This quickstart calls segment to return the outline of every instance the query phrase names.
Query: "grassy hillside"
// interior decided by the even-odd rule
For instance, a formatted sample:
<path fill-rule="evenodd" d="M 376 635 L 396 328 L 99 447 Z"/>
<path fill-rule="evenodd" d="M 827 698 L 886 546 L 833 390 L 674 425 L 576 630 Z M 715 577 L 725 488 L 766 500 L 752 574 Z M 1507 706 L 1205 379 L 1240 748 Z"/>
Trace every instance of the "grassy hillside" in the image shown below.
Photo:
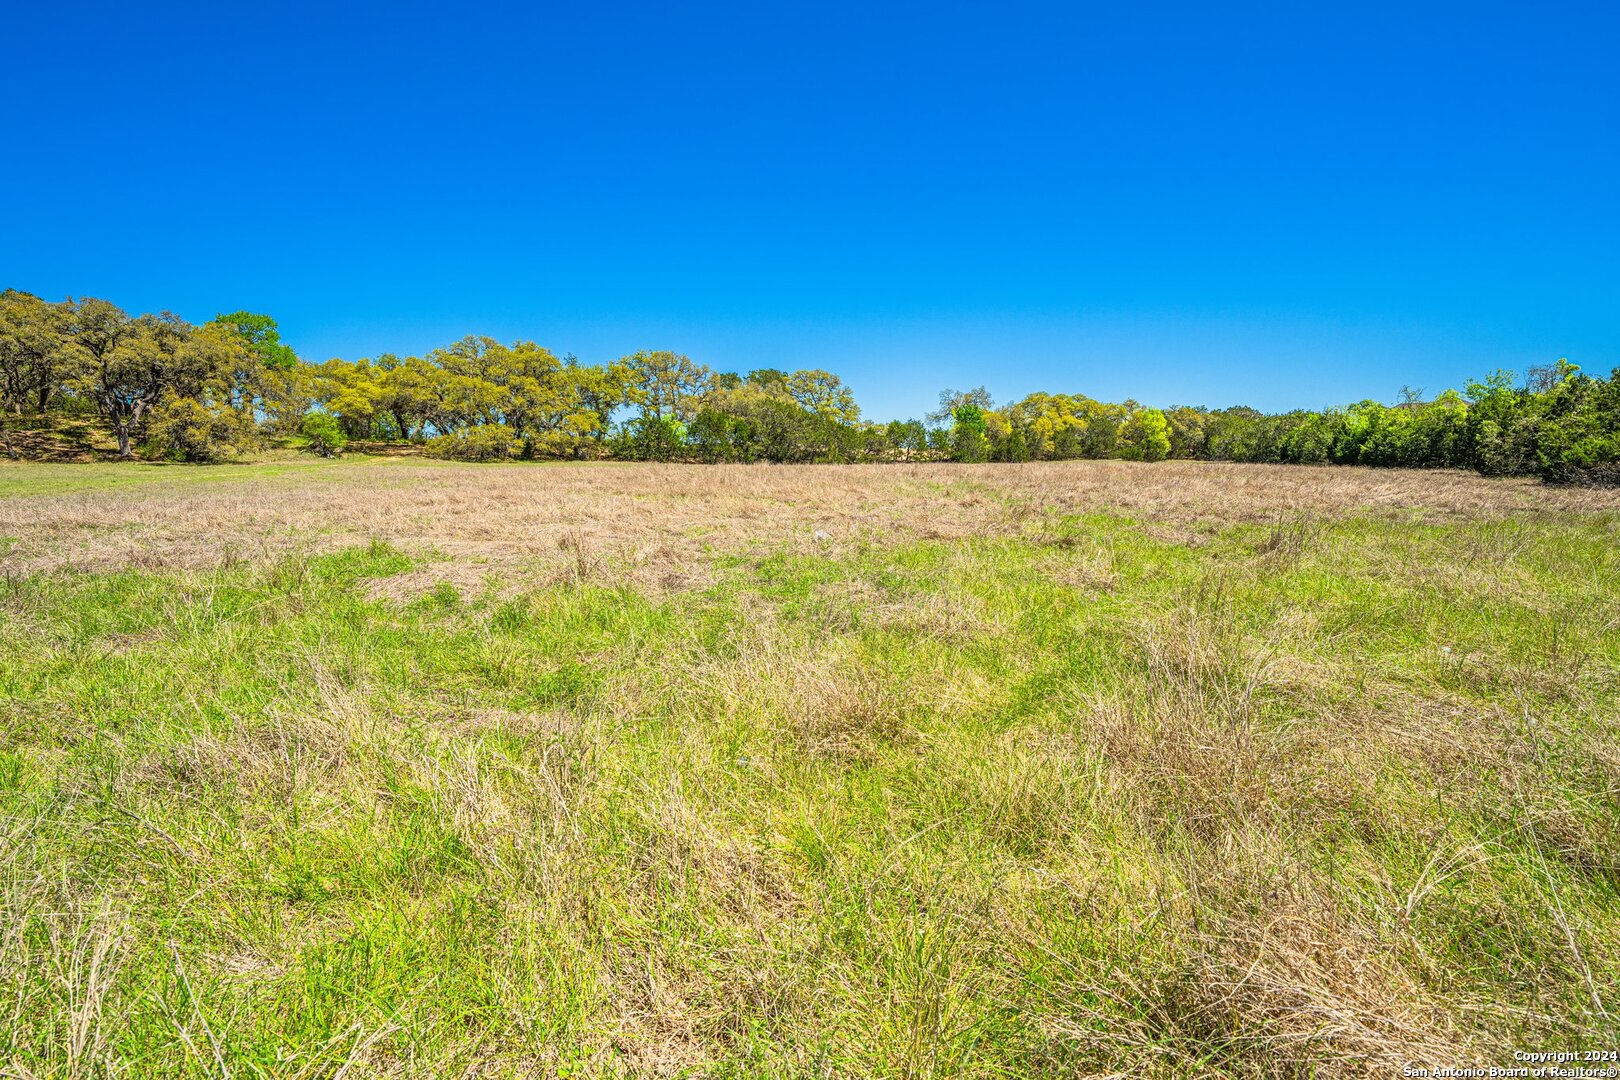
<path fill-rule="evenodd" d="M 67 415 L 55 412 L 14 414 L 9 411 L 0 416 L 0 460 L 9 465 L 16 461 L 35 462 L 85 462 L 116 459 L 116 442 L 106 424 L 94 415 Z M 5 454 L 8 439 L 11 455 Z"/>
<path fill-rule="evenodd" d="M 463 466 L 375 460 L 226 467 L 0 466 L 0 1066 L 19 1076 L 981 1076 L 1386 1074 L 1402 1062 L 1511 1064 L 1512 1051 L 1620 1047 L 1620 496 L 1440 473 L 1104 462 L 1008 467 Z"/>

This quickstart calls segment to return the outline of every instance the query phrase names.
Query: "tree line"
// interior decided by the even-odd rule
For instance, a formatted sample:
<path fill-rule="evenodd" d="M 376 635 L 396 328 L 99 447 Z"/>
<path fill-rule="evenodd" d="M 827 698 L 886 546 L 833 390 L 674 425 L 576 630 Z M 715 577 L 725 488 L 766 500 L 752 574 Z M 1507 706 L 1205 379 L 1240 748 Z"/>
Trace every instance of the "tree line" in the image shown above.
<path fill-rule="evenodd" d="M 1487 475 L 1537 474 L 1553 482 L 1620 483 L 1620 369 L 1599 380 L 1563 360 L 1519 378 L 1505 371 L 1429 398 L 1408 389 L 1400 401 L 1268 414 L 1251 408 L 1147 407 L 1133 401 L 1108 404 L 1080 394 L 1038 392 L 998 406 L 984 388 L 941 393 L 939 408 L 920 420 L 864 422 L 853 394 L 838 376 L 823 370 L 720 372 L 671 351 L 644 351 L 594 366 L 523 340 L 510 345 L 475 335 L 420 355 L 305 363 L 284 341 L 271 317 L 239 310 L 196 326 L 170 313 L 131 315 L 105 300 L 89 298 L 52 303 L 22 291 L 0 292 L 0 437 L 9 456 L 17 457 L 12 428 L 22 416 L 93 415 L 108 427 L 121 456 L 207 462 L 249 456 L 275 439 L 330 455 L 354 441 L 414 444 L 433 456 L 464 460 L 609 457 L 653 461 L 742 462 L 1026 461 L 1082 458 L 1181 459 L 1473 469 Z"/>

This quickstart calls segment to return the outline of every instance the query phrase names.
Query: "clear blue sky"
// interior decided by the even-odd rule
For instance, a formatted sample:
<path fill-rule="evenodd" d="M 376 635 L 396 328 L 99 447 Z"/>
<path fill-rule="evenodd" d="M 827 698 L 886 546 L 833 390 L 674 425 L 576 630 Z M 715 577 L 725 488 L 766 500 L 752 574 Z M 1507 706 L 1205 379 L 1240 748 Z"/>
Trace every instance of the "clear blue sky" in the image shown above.
<path fill-rule="evenodd" d="M 0 283 L 48 296 L 101 295 L 133 310 L 168 308 L 195 320 L 242 307 L 271 313 L 306 359 L 418 352 L 471 332 L 532 340 L 594 362 L 648 346 L 674 348 L 721 369 L 820 366 L 844 375 L 874 419 L 923 414 L 942 387 L 987 384 L 999 401 L 1039 388 L 1142 401 L 1282 408 L 1394 396 L 1404 383 L 1436 390 L 1500 366 L 1521 369 L 1566 355 L 1596 374 L 1620 364 L 1620 15 L 1613 3 L 1414 5 L 867 3 L 420 5 L 13 4 L 4 19 L 6 120 L 0 131 Z"/>

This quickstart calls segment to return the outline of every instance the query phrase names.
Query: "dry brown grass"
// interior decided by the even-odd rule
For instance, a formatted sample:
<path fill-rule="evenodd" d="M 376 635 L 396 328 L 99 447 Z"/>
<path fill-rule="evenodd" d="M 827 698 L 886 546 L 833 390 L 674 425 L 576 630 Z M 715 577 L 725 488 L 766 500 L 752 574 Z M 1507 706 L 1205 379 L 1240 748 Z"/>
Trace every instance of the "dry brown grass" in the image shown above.
<path fill-rule="evenodd" d="M 414 553 L 438 552 L 458 567 L 422 571 L 428 579 L 470 584 L 484 571 L 536 567 L 548 575 L 587 576 L 611 562 L 639 585 L 669 588 L 700 580 L 707 555 L 758 546 L 813 548 L 818 530 L 832 537 L 821 544 L 1016 534 L 1051 514 L 1117 513 L 1152 524 L 1163 537 L 1195 542 L 1202 530 L 1236 522 L 1277 522 L 1285 516 L 1370 515 L 1468 518 L 1620 508 L 1620 492 L 1549 487 L 1530 480 L 1490 480 L 1464 473 L 1173 462 L 1155 464 L 1085 461 L 1020 465 L 726 466 L 592 464 L 455 467 L 398 460 L 287 467 L 268 474 L 253 466 L 174 471 L 174 480 L 133 473 L 129 484 L 0 499 L 0 537 L 12 538 L 0 561 L 9 570 L 201 567 L 294 550 L 324 550 L 378 538 Z M 1284 528 L 1272 546 L 1285 555 L 1298 538 Z"/>

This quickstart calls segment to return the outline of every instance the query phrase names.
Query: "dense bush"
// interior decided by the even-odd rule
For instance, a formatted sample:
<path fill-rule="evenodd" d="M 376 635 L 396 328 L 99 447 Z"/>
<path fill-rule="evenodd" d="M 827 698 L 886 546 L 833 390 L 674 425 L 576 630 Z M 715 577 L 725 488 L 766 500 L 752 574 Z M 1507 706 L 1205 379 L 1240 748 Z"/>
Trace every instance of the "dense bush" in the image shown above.
<path fill-rule="evenodd" d="M 307 441 L 306 449 L 310 452 L 325 457 L 332 457 L 342 452 L 348 440 L 343 428 L 336 418 L 327 413 L 310 413 L 303 418 L 300 431 Z"/>
<path fill-rule="evenodd" d="M 1126 457 L 1150 462 L 1164 460 L 1170 453 L 1169 424 L 1163 411 L 1149 408 L 1135 411 L 1126 425 L 1125 435 Z"/>
<path fill-rule="evenodd" d="M 757 427 L 748 417 L 734 416 L 714 408 L 703 408 L 687 428 L 688 440 L 693 453 L 701 461 L 710 463 L 729 462 L 744 462 L 757 460 Z M 660 440 L 660 448 L 671 454 L 683 449 L 675 438 Z"/>
<path fill-rule="evenodd" d="M 1562 380 L 1545 395 L 1536 432 L 1535 458 L 1537 471 L 1548 481 L 1612 485 L 1620 484 L 1620 369 L 1616 369 L 1609 381 L 1600 381 L 1574 374 Z"/>
<path fill-rule="evenodd" d="M 652 461 L 672 461 L 684 457 L 688 447 L 686 426 L 674 417 L 645 415 L 633 419 L 626 424 L 615 446 L 618 456 L 631 460 Z"/>
<path fill-rule="evenodd" d="M 149 455 L 172 461 L 207 463 L 240 458 L 260 448 L 263 439 L 252 419 L 239 410 L 222 405 L 170 394 L 161 399 L 152 411 L 146 423 L 147 439 L 144 449 Z"/>
<path fill-rule="evenodd" d="M 522 442 L 506 424 L 494 423 L 463 429 L 429 439 L 425 445 L 425 452 L 432 456 L 452 460 L 480 462 L 508 460 L 514 457 Z"/>
<path fill-rule="evenodd" d="M 991 451 L 985 410 L 975 403 L 964 403 L 956 407 L 952 412 L 954 423 L 952 431 L 951 448 L 953 460 L 971 463 L 988 461 Z"/>

